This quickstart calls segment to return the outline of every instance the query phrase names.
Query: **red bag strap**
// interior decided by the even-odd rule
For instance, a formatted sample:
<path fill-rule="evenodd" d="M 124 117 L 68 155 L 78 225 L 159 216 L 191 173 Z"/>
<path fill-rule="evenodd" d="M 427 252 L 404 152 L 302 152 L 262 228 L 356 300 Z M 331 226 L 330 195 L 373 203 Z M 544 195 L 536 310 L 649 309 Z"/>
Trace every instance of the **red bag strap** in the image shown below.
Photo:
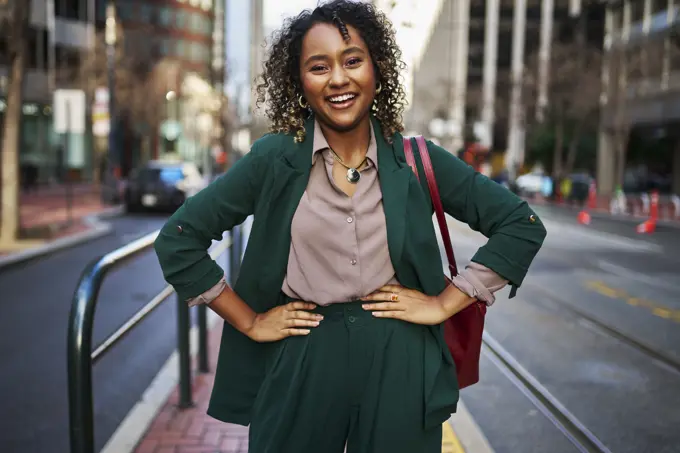
<path fill-rule="evenodd" d="M 416 136 L 415 139 L 417 144 L 433 205 L 443 242 L 449 265 L 449 268 L 452 278 L 458 274 L 458 272 L 452 245 L 443 207 L 438 188 L 434 171 L 428 151 L 426 142 L 423 136 Z M 404 147 L 404 151 L 407 163 L 414 172 L 418 180 L 420 181 L 410 137 L 404 137 L 403 141 Z"/>

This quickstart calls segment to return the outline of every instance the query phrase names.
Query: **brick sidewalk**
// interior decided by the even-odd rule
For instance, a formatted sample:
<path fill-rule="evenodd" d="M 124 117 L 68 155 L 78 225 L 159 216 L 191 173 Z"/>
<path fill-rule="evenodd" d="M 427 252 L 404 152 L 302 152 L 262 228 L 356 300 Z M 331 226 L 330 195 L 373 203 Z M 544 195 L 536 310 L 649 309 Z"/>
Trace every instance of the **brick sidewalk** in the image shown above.
<path fill-rule="evenodd" d="M 64 187 L 58 186 L 50 190 L 42 189 L 38 192 L 22 194 L 20 198 L 20 218 L 22 228 L 32 228 L 49 225 L 57 225 L 66 223 L 68 216 L 67 201 Z M 110 205 L 102 204 L 100 192 L 96 186 L 80 185 L 73 188 L 71 215 L 74 220 L 79 220 L 86 216 L 102 212 L 111 209 Z"/>
<path fill-rule="evenodd" d="M 193 399 L 196 406 L 189 409 L 181 410 L 176 407 L 179 399 L 177 387 L 173 392 L 156 417 L 134 451 L 136 453 L 248 453 L 248 428 L 237 425 L 226 424 L 210 417 L 206 413 L 208 404 L 214 380 L 214 373 L 222 328 L 222 323 L 218 322 L 216 326 L 210 331 L 209 340 L 210 373 L 195 375 L 193 383 Z"/>
<path fill-rule="evenodd" d="M 0 250 L 0 259 L 4 259 L 11 255 L 49 246 L 59 240 L 76 237 L 93 231 L 94 225 L 84 220 L 91 215 L 119 212 L 119 206 L 105 204 L 101 202 L 99 189 L 92 185 L 82 184 L 73 187 L 70 214 L 71 223 L 69 224 L 69 210 L 65 196 L 65 190 L 64 186 L 47 187 L 28 193 L 21 193 L 20 198 L 20 241 Z"/>

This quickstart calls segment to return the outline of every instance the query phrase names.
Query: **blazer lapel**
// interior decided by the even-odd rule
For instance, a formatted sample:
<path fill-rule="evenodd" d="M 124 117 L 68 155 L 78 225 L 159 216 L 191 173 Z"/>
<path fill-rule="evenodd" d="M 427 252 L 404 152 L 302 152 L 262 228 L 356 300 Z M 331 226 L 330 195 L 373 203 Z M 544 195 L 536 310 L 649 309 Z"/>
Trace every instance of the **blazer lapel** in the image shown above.
<path fill-rule="evenodd" d="M 371 117 L 378 149 L 378 167 L 380 184 L 383 198 L 383 205 L 386 221 L 388 245 L 391 261 L 398 274 L 399 272 L 406 231 L 406 211 L 410 185 L 415 178 L 404 157 L 402 135 L 397 133 L 393 137 L 393 144 L 388 144 L 383 137 L 379 122 L 375 118 Z"/>
<path fill-rule="evenodd" d="M 312 117 L 306 121 L 305 126 L 307 133 L 306 139 L 301 143 L 295 143 L 292 136 L 286 136 L 281 146 L 281 151 L 272 163 L 271 175 L 272 181 L 269 192 L 268 206 L 262 211 L 266 216 L 266 233 L 263 237 L 265 246 L 261 251 L 267 257 L 263 264 L 268 271 L 262 273 L 259 286 L 263 290 L 276 289 L 275 293 L 281 288 L 287 267 L 289 256 L 291 240 L 291 228 L 292 220 L 308 183 L 312 164 L 312 154 L 314 123 Z"/>

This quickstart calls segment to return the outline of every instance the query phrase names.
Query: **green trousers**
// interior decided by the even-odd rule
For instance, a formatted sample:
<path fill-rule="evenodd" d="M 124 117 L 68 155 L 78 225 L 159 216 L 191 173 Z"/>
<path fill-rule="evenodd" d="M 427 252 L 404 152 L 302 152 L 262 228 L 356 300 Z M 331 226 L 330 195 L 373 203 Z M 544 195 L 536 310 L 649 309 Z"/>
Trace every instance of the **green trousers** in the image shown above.
<path fill-rule="evenodd" d="M 426 429 L 424 421 L 424 381 L 425 342 L 437 342 L 427 327 L 396 320 L 377 318 L 362 309 L 359 301 L 317 308 L 325 318 L 308 336 L 292 337 L 271 344 L 266 375 L 254 405 L 250 428 L 249 453 L 342 453 L 346 445 L 348 453 L 441 453 L 442 425 Z"/>

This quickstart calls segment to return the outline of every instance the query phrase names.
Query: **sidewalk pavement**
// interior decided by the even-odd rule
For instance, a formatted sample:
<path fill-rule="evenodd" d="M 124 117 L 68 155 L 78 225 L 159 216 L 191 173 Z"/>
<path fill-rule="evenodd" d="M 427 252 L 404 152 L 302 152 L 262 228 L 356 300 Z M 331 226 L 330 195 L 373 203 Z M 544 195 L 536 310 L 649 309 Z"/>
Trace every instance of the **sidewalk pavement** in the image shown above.
<path fill-rule="evenodd" d="M 641 222 L 649 218 L 649 214 L 640 213 L 641 209 L 637 209 L 629 207 L 627 213 L 616 214 L 612 213 L 608 203 L 599 199 L 597 205 L 594 209 L 587 208 L 587 204 L 556 202 L 545 198 L 541 196 L 523 197 L 528 203 L 538 206 L 549 206 L 562 209 L 566 211 L 574 212 L 575 216 L 581 210 L 588 209 L 594 217 L 618 219 L 634 222 Z M 660 206 L 658 223 L 664 225 L 675 227 L 680 227 L 680 214 L 676 214 L 672 204 L 668 203 Z"/>
<path fill-rule="evenodd" d="M 50 225 L 64 225 L 68 219 L 67 190 L 65 186 L 39 188 L 36 192 L 22 193 L 20 197 L 20 220 L 22 228 L 27 229 Z M 80 184 L 72 186 L 71 195 L 71 213 L 74 224 L 86 216 L 108 210 L 112 207 L 101 203 L 100 189 L 93 185 L 87 184 Z"/>
<path fill-rule="evenodd" d="M 210 332 L 209 341 L 210 373 L 194 376 L 193 388 L 194 407 L 183 410 L 177 409 L 178 395 L 176 384 L 170 396 L 151 420 L 147 420 L 148 428 L 136 443 L 130 439 L 126 439 L 129 445 L 137 445 L 131 450 L 135 453 L 248 453 L 248 427 L 223 423 L 208 416 L 206 412 L 214 379 L 214 373 L 223 323 L 217 322 Z M 484 440 L 480 441 L 481 433 L 477 426 L 464 408 L 453 417 L 458 417 L 458 424 L 445 421 L 443 433 L 442 453 L 489 453 L 493 452 Z M 462 434 L 459 427 L 465 427 L 467 438 L 459 440 L 458 434 Z M 133 424 L 138 426 L 145 421 L 137 419 Z M 129 451 L 118 451 L 115 453 L 129 453 Z M 127 418 L 136 418 L 131 413 Z M 124 433 L 120 433 L 122 439 L 126 437 Z M 464 449 L 462 445 L 471 446 Z"/>
<path fill-rule="evenodd" d="M 111 232 L 111 228 L 97 220 L 101 217 L 106 217 L 120 214 L 122 210 L 120 206 L 105 205 L 101 202 L 99 189 L 91 184 L 77 184 L 72 187 L 72 202 L 70 210 L 67 206 L 65 186 L 44 187 L 20 195 L 20 222 L 23 240 L 12 246 L 12 249 L 0 250 L 0 267 L 90 240 Z M 68 224 L 69 216 L 72 222 Z"/>

